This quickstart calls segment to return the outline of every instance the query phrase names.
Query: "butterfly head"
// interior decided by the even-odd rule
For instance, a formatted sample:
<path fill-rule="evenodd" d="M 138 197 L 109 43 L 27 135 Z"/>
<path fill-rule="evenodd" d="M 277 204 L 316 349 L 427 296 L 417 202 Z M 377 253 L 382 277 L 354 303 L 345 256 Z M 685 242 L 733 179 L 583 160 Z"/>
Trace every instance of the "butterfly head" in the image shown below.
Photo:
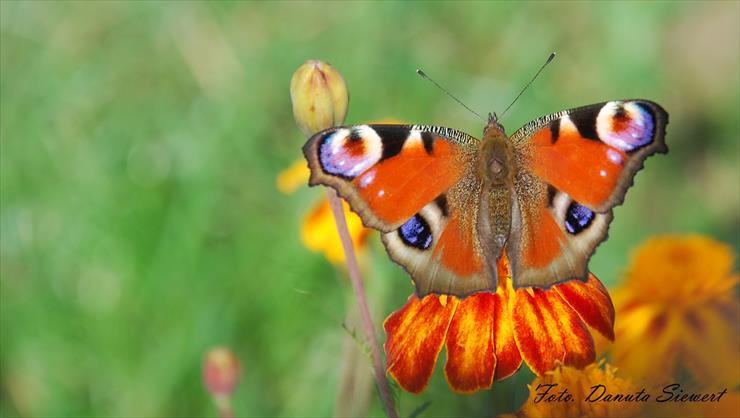
<path fill-rule="evenodd" d="M 484 138 L 489 135 L 494 135 L 498 136 L 501 135 L 505 136 L 505 130 L 503 126 L 499 123 L 498 118 L 495 112 L 488 114 L 488 120 L 487 124 L 484 128 L 483 133 Z"/>

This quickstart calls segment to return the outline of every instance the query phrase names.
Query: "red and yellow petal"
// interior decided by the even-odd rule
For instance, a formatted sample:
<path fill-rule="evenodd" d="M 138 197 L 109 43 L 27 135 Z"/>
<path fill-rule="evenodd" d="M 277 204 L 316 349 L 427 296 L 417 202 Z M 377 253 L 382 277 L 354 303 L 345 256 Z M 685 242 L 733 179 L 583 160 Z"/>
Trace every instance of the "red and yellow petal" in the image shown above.
<path fill-rule="evenodd" d="M 514 292 L 509 279 L 507 279 L 500 284 L 494 297 L 494 315 L 495 321 L 493 330 L 495 354 L 497 362 L 494 376 L 495 380 L 502 380 L 514 374 L 521 367 L 522 358 L 514 336 L 514 330 L 511 313 L 510 304 L 514 296 Z"/>
<path fill-rule="evenodd" d="M 492 384 L 496 360 L 494 353 L 493 328 L 494 324 L 494 293 L 479 293 L 470 296 L 461 301 L 458 305 L 448 330 L 446 343 L 447 359 L 444 370 L 449 385 L 454 391 L 464 393 L 471 393 L 483 388 L 490 388 Z"/>
<path fill-rule="evenodd" d="M 384 328 L 387 334 L 387 340 L 384 346 L 388 364 L 387 369 L 403 389 L 412 393 L 419 393 L 425 389 L 432 374 L 440 351 L 444 343 L 448 328 L 459 302 L 456 298 L 432 295 L 428 295 L 420 300 L 415 295 L 411 295 L 404 307 L 390 315 L 384 323 Z"/>
<path fill-rule="evenodd" d="M 594 342 L 585 325 L 576 312 L 553 290 L 544 291 L 539 289 L 520 289 L 515 292 L 512 308 L 512 313 L 515 339 L 524 360 L 536 374 L 541 375 L 550 370 L 559 362 L 576 367 L 583 367 L 594 361 L 595 357 Z"/>
<path fill-rule="evenodd" d="M 588 279 L 585 283 L 577 280 L 573 280 L 553 287 L 559 294 L 578 315 L 588 325 L 610 340 L 614 341 L 614 329 L 615 311 L 610 297 L 607 291 L 602 284 L 593 274 L 589 273 Z"/>

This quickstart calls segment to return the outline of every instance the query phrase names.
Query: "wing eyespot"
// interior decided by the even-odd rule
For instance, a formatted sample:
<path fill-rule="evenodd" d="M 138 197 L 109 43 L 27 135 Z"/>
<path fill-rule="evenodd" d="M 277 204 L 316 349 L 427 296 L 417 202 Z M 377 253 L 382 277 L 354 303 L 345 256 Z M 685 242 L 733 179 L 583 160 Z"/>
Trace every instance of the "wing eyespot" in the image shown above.
<path fill-rule="evenodd" d="M 416 214 L 398 229 L 398 234 L 401 240 L 406 245 L 421 250 L 428 250 L 431 246 L 433 239 L 431 229 L 427 221 L 423 217 L 418 214 Z"/>
<path fill-rule="evenodd" d="M 656 117 L 653 111 L 649 107 L 635 101 L 623 102 L 616 101 L 606 103 L 600 110 L 595 122 L 596 131 L 603 142 L 626 153 L 634 152 L 653 143 L 656 133 Z"/>
<path fill-rule="evenodd" d="M 565 214 L 565 218 L 564 222 L 566 231 L 572 235 L 576 235 L 589 228 L 595 216 L 594 212 L 584 206 L 574 201 L 570 203 Z"/>
<path fill-rule="evenodd" d="M 327 132 L 319 141 L 317 149 L 318 159 L 322 169 L 327 173 L 347 179 L 353 179 L 378 162 L 382 158 L 383 148 L 381 139 L 376 131 L 368 126 L 362 125 L 350 129 L 342 128 Z"/>

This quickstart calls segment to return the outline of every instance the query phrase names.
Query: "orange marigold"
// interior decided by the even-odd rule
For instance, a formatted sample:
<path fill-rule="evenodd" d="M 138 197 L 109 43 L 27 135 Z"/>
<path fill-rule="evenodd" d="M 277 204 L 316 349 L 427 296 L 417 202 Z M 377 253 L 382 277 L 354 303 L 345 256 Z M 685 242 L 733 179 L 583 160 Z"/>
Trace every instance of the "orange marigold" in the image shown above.
<path fill-rule="evenodd" d="M 323 253 L 328 260 L 335 264 L 342 264 L 345 260 L 342 246 L 332 213 L 327 198 L 322 198 L 306 214 L 301 226 L 301 239 L 304 245 L 310 250 Z M 295 192 L 298 187 L 307 183 L 310 173 L 305 161 L 301 158 L 279 174 L 276 180 L 277 188 L 282 192 L 287 194 Z M 355 249 L 359 254 L 364 247 L 370 231 L 364 227 L 359 216 L 350 210 L 347 203 L 343 201 L 346 223 Z"/>
<path fill-rule="evenodd" d="M 537 378 L 528 386 L 530 396 L 517 414 L 519 416 L 534 418 L 545 417 L 558 418 L 595 417 L 629 417 L 642 416 L 643 404 L 638 400 L 627 402 L 590 402 L 585 400 L 591 395 L 591 399 L 598 399 L 602 392 L 597 385 L 601 385 L 610 393 L 636 395 L 640 389 L 628 380 L 616 376 L 616 369 L 603 361 L 597 363 L 592 363 L 581 370 L 573 367 L 561 365 Z M 562 401 L 549 401 L 541 395 L 547 391 L 548 396 L 559 393 L 564 390 L 569 397 L 562 396 Z"/>
<path fill-rule="evenodd" d="M 415 295 L 410 296 L 406 305 L 388 317 L 383 325 L 388 336 L 385 346 L 388 363 L 388 371 L 406 391 L 420 393 L 427 386 L 443 344 L 447 350 L 445 375 L 451 388 L 458 392 L 467 393 L 490 387 L 493 381 L 507 378 L 516 372 L 524 360 L 535 373 L 542 375 L 560 362 L 582 368 L 595 360 L 594 342 L 588 327 L 613 340 L 614 309 L 608 293 L 596 277 L 590 274 L 586 283 L 575 280 L 553 286 L 547 290 L 527 288 L 513 290 L 508 262 L 505 254 L 499 261 L 499 285 L 495 293 L 487 292 L 478 293 L 461 300 L 451 296 L 426 295 L 422 300 Z"/>
<path fill-rule="evenodd" d="M 733 273 L 734 257 L 730 247 L 706 237 L 695 235 L 683 236 L 662 236 L 649 240 L 635 251 L 624 282 L 614 293 L 615 305 L 620 319 L 615 328 L 617 339 L 612 348 L 613 363 L 635 378 L 643 378 L 649 382 L 663 383 L 688 372 L 699 382 L 708 385 L 735 386 L 740 383 L 740 374 L 738 320 L 740 313 L 735 287 L 738 282 L 738 273 Z"/>

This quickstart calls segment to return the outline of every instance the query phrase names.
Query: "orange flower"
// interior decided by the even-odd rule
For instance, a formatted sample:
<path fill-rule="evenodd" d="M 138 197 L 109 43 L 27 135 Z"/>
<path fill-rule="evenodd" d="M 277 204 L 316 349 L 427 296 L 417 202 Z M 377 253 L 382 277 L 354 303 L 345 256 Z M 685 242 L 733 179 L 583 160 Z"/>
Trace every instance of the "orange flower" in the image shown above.
<path fill-rule="evenodd" d="M 632 380 L 617 376 L 617 369 L 601 360 L 598 364 L 592 363 L 581 370 L 571 367 L 561 365 L 537 378 L 528 386 L 530 395 L 520 410 L 513 414 L 501 416 L 501 418 L 526 417 L 530 418 L 549 417 L 556 418 L 599 417 L 740 417 L 740 392 L 736 391 L 723 394 L 721 398 L 715 402 L 655 402 L 659 396 L 664 396 L 663 385 L 655 386 L 642 386 L 635 384 Z"/>
<path fill-rule="evenodd" d="M 296 191 L 299 187 L 307 184 L 310 176 L 310 171 L 305 160 L 301 158 L 293 163 L 286 169 L 280 172 L 276 180 L 276 183 L 278 190 L 285 194 L 290 194 Z"/>
<path fill-rule="evenodd" d="M 329 261 L 335 264 L 343 264 L 345 259 L 342 246 L 328 200 L 325 196 L 311 208 L 305 216 L 301 226 L 301 240 L 308 249 L 318 252 L 322 252 Z M 300 159 L 279 174 L 276 181 L 277 188 L 282 192 L 288 194 L 292 193 L 301 186 L 307 184 L 310 172 L 304 159 Z M 364 227 L 358 215 L 351 211 L 348 204 L 343 200 L 346 223 L 354 246 L 359 255 L 364 247 L 370 231 Z"/>
<path fill-rule="evenodd" d="M 301 239 L 305 246 L 312 251 L 323 252 L 327 259 L 334 264 L 344 264 L 344 253 L 333 215 L 327 199 L 322 199 L 305 217 L 301 227 Z M 360 218 L 355 213 L 351 211 L 346 201 L 342 201 L 347 225 L 355 250 L 359 252 L 364 249 L 367 237 L 371 231 L 364 227 Z"/>
<path fill-rule="evenodd" d="M 706 237 L 691 235 L 687 236 L 663 236 L 649 240 L 636 250 L 622 286 L 615 291 L 615 305 L 620 318 L 615 329 L 618 338 L 612 349 L 613 363 L 631 376 L 662 384 L 688 371 L 699 383 L 711 386 L 737 386 L 740 382 L 740 362 L 738 356 L 740 341 L 737 330 L 740 312 L 735 288 L 739 277 L 732 270 L 735 261 L 731 247 Z"/>
<path fill-rule="evenodd" d="M 490 387 L 493 381 L 509 377 L 517 371 L 523 359 L 536 374 L 542 375 L 560 362 L 582 368 L 595 360 L 594 342 L 587 325 L 608 338 L 613 339 L 614 310 L 608 293 L 596 277 L 590 274 L 587 282 L 573 281 L 553 286 L 547 290 L 531 288 L 513 290 L 507 257 L 503 256 L 499 261 L 499 285 L 495 293 L 487 292 L 474 294 L 462 300 L 451 296 L 428 295 L 422 299 L 412 294 L 404 307 L 389 316 L 383 324 L 387 334 L 385 349 L 388 361 L 388 371 L 406 391 L 420 393 L 428 383 L 443 345 L 447 348 L 447 359 L 444 370 L 449 386 L 457 392 L 468 393 Z"/>
<path fill-rule="evenodd" d="M 630 381 L 616 376 L 616 369 L 602 360 L 599 364 L 593 363 L 582 369 L 561 365 L 537 378 L 528 387 L 531 394 L 516 416 L 535 418 L 542 417 L 560 418 L 593 417 L 628 417 L 643 416 L 643 402 L 632 401 L 614 402 L 590 402 L 585 400 L 590 396 L 591 400 L 599 399 L 605 393 L 596 386 L 601 384 L 608 393 L 615 394 L 635 395 L 640 389 Z M 561 401 L 548 401 L 547 396 L 553 395 L 557 396 L 564 390 L 568 391 L 562 395 Z M 546 397 L 541 395 L 547 393 Z M 571 397 L 567 398 L 568 393 Z"/>

